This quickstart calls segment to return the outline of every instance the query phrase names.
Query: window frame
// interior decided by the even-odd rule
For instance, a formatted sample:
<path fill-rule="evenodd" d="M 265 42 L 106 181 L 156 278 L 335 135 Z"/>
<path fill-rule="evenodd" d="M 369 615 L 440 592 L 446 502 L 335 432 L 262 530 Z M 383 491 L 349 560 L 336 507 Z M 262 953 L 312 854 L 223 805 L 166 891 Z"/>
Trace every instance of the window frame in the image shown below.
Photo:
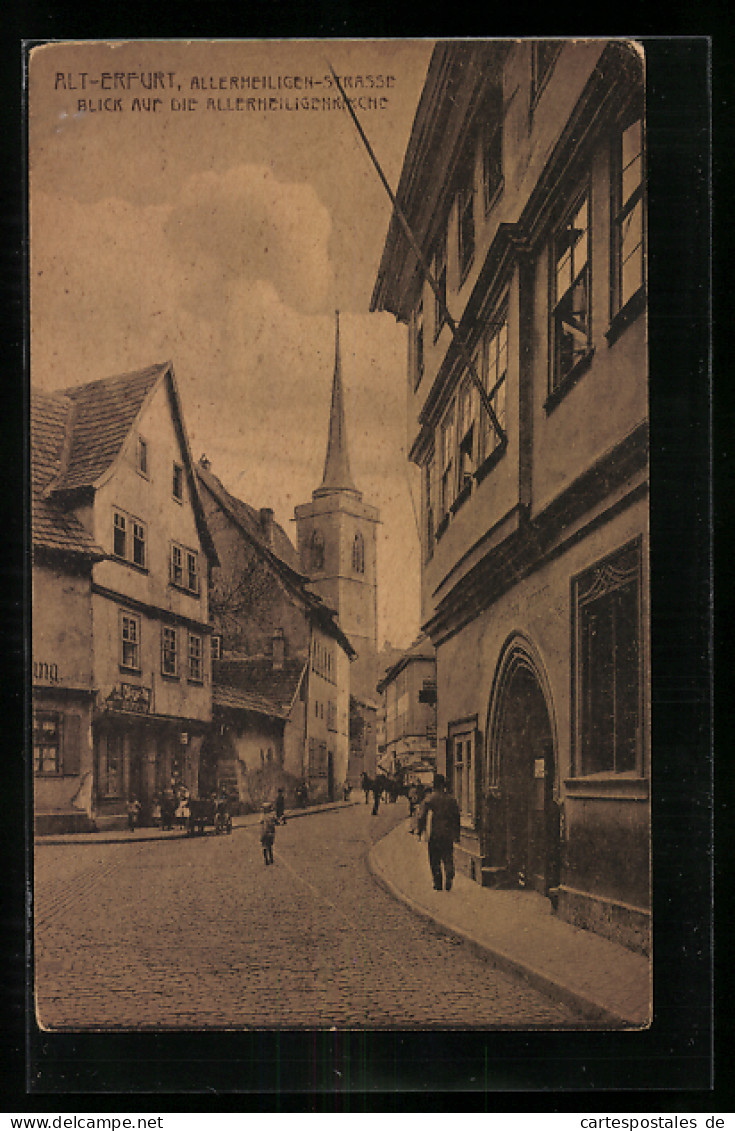
<path fill-rule="evenodd" d="M 455 400 L 453 397 L 443 416 L 439 426 L 440 448 L 440 501 L 442 516 L 436 532 L 437 537 L 449 515 L 456 496 L 456 468 L 455 464 L 456 424 L 456 409 Z"/>
<path fill-rule="evenodd" d="M 413 388 L 414 392 L 420 387 L 425 371 L 425 327 L 423 293 L 421 294 L 413 310 L 412 319 L 411 338 L 413 354 L 412 360 L 413 378 Z"/>
<path fill-rule="evenodd" d="M 646 290 L 646 134 L 643 107 L 636 103 L 619 120 L 611 147 L 610 162 L 610 310 L 611 331 L 630 312 L 630 322 L 639 313 L 642 306 L 640 301 Z M 623 261 L 622 257 L 624 236 L 622 231 L 624 223 L 635 212 L 638 207 L 640 211 L 640 241 L 636 244 L 632 253 Z M 640 258 L 640 280 L 626 297 L 623 287 L 623 266 L 639 248 Z M 638 123 L 640 128 L 640 147 L 635 157 L 624 168 L 623 145 L 624 134 Z M 624 173 L 637 159 L 639 163 L 640 175 L 635 186 L 624 200 Z"/>
<path fill-rule="evenodd" d="M 113 533 L 112 556 L 114 560 L 125 564 L 143 572 L 148 572 L 148 523 L 115 505 L 113 505 Z M 122 539 L 123 553 L 119 552 L 117 541 L 119 535 Z M 138 560 L 139 552 L 142 546 L 142 560 Z"/>
<path fill-rule="evenodd" d="M 309 540 L 309 571 L 322 572 L 325 567 L 325 540 L 321 531 L 317 527 L 313 527 Z"/>
<path fill-rule="evenodd" d="M 482 134 L 482 171 L 485 214 L 489 214 L 502 192 L 504 187 L 503 148 L 503 117 L 502 110 L 485 123 Z M 494 164 L 497 170 L 497 178 L 493 181 L 489 174 L 489 157 L 495 149 L 495 159 Z"/>
<path fill-rule="evenodd" d="M 201 582 L 200 559 L 199 552 L 173 540 L 170 544 L 169 563 L 169 583 L 181 591 L 198 598 L 201 594 Z M 191 565 L 192 560 L 195 564 L 192 572 Z M 193 576 L 195 585 L 190 584 Z"/>
<path fill-rule="evenodd" d="M 354 535 L 352 550 L 352 572 L 363 576 L 365 572 L 365 546 L 364 537 L 361 531 L 357 531 Z"/>
<path fill-rule="evenodd" d="M 443 227 L 434 249 L 433 264 L 433 275 L 443 302 L 434 294 L 434 330 L 433 337 L 435 343 L 438 339 L 446 321 L 444 310 L 447 306 L 447 271 L 448 257 L 447 234 L 446 228 Z"/>
<path fill-rule="evenodd" d="M 547 411 L 555 405 L 586 368 L 594 352 L 592 345 L 592 287 L 593 273 L 591 235 L 592 197 L 590 182 L 586 181 L 574 197 L 562 220 L 556 227 L 550 243 L 549 294 L 549 392 L 546 404 Z M 585 298 L 584 313 L 586 324 L 577 332 L 585 336 L 584 348 L 579 350 L 567 368 L 561 371 L 561 357 L 562 325 L 573 326 L 575 291 L 576 287 L 583 287 Z M 582 267 L 577 270 L 575 252 L 581 241 L 570 239 L 575 219 L 586 207 L 586 226 L 584 233 L 586 252 Z M 565 257 L 569 265 L 569 284 L 559 294 L 559 280 Z"/>
<path fill-rule="evenodd" d="M 119 608 L 119 669 L 140 674 L 142 670 L 142 646 L 141 615 L 127 609 Z M 126 645 L 133 650 L 134 662 L 126 662 Z M 136 627 L 133 637 L 126 633 L 126 622 Z"/>
<path fill-rule="evenodd" d="M 477 233 L 476 228 L 474 170 L 474 164 L 471 173 L 467 178 L 467 182 L 458 191 L 456 195 L 457 207 L 457 236 L 458 262 L 460 287 L 464 284 L 471 269 L 475 258 Z"/>
<path fill-rule="evenodd" d="M 161 625 L 161 673 L 164 678 L 176 679 L 180 678 L 179 649 L 178 631 L 176 626 L 166 625 Z M 167 634 L 171 634 L 171 638 L 173 641 L 173 648 L 167 647 L 166 638 Z M 173 657 L 173 662 L 170 670 L 167 670 L 167 655 Z"/>
<path fill-rule="evenodd" d="M 172 471 L 172 480 L 171 484 L 172 490 L 172 499 L 183 506 L 184 498 L 184 469 L 183 465 L 173 460 Z M 179 495 L 176 490 L 177 482 L 178 478 L 180 489 Z"/>
<path fill-rule="evenodd" d="M 536 107 L 555 67 L 563 46 L 563 41 L 550 39 L 532 40 L 531 47 L 531 71 L 530 94 L 530 107 L 532 114 Z M 548 48 L 550 53 L 541 68 L 539 64 L 539 52 L 541 48 Z"/>
<path fill-rule="evenodd" d="M 481 752 L 478 727 L 478 716 L 449 721 L 447 733 L 447 762 L 451 769 L 451 783 L 453 795 L 459 807 L 461 825 L 465 828 L 476 828 L 479 810 L 478 786 L 479 760 Z M 461 760 L 457 760 L 457 749 L 460 742 L 463 747 Z"/>
<path fill-rule="evenodd" d="M 149 447 L 147 439 L 138 434 L 136 446 L 136 469 L 139 475 L 148 480 L 150 479 L 149 456 Z"/>
<path fill-rule="evenodd" d="M 204 684 L 204 639 L 203 634 L 188 631 L 187 636 L 187 683 Z M 198 648 L 192 649 L 192 646 L 196 641 Z"/>
<path fill-rule="evenodd" d="M 643 566 L 642 539 L 638 537 L 615 550 L 576 575 L 571 579 L 572 639 L 572 695 L 573 713 L 572 750 L 572 780 L 614 780 L 641 779 L 644 775 L 644 715 L 645 641 L 643 627 Z M 636 670 L 634 675 L 636 711 L 634 723 L 634 747 L 632 765 L 623 765 L 623 755 L 617 748 L 618 704 L 615 700 L 617 669 L 614 654 L 611 666 L 613 686 L 612 753 L 610 764 L 601 766 L 599 753 L 593 757 L 585 747 L 589 731 L 585 723 L 585 702 L 591 679 L 584 666 L 588 659 L 585 653 L 585 626 L 589 621 L 589 611 L 592 606 L 615 594 L 619 595 L 631 587 L 634 592 L 635 658 Z M 595 731 L 599 737 L 601 730 L 600 719 L 595 719 Z M 631 558 L 631 564 L 625 568 L 625 558 Z"/>
<path fill-rule="evenodd" d="M 33 772 L 35 777 L 54 778 L 63 776 L 63 712 L 39 707 L 33 709 Z M 41 742 L 37 740 L 38 723 L 43 719 L 54 719 L 56 742 Z M 40 749 L 47 749 L 52 747 L 56 749 L 53 768 L 49 769 L 44 766 L 42 757 L 40 766 L 36 752 Z"/>

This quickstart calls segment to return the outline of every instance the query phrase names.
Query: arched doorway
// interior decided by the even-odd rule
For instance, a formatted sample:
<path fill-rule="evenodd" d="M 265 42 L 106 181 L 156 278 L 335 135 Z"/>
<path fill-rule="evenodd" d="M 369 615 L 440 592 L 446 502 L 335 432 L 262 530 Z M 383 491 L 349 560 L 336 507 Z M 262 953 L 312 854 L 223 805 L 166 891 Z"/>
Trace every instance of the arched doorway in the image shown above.
<path fill-rule="evenodd" d="M 559 884 L 560 873 L 558 796 L 555 791 L 555 748 L 553 727 L 542 684 L 541 667 L 526 643 L 516 639 L 501 661 L 489 728 L 487 847 L 497 873 L 508 886 L 529 887 L 546 895 Z"/>

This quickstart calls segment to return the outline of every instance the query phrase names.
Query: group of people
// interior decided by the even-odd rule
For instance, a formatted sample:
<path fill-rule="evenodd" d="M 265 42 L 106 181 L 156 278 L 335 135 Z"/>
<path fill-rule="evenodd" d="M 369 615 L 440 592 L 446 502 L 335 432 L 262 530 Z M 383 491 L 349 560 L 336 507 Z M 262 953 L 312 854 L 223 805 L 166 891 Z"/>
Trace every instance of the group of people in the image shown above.
<path fill-rule="evenodd" d="M 411 784 L 407 792 L 411 834 L 421 837 L 426 832 L 430 870 L 435 890 L 451 890 L 455 877 L 454 858 L 454 845 L 460 839 L 460 817 L 458 804 L 448 791 L 445 776 L 436 773 L 433 780 L 433 788 L 430 792 L 420 783 Z M 367 805 L 371 793 L 373 798 L 372 814 L 377 815 L 381 798 L 386 791 L 393 802 L 397 796 L 400 788 L 395 781 L 380 773 L 372 780 L 363 772 L 361 783 Z"/>

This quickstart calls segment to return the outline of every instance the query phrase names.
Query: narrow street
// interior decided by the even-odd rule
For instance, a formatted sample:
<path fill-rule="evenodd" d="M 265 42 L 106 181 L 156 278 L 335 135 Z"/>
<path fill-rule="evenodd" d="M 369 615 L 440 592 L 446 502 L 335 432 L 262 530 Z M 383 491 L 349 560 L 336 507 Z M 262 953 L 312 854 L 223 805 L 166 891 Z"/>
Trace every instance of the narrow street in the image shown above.
<path fill-rule="evenodd" d="M 37 1013 L 41 1026 L 50 1029 L 300 1028 L 304 1027 L 399 1028 L 555 1028 L 579 1025 L 572 1013 L 523 983 L 493 969 L 464 944 L 433 929 L 379 887 L 367 869 L 368 847 L 406 817 L 405 803 L 382 806 L 376 819 L 364 804 L 294 820 L 278 830 L 274 867 L 264 867 L 256 828 L 239 828 L 230 836 L 109 844 L 39 845 L 36 850 L 35 896 Z"/>

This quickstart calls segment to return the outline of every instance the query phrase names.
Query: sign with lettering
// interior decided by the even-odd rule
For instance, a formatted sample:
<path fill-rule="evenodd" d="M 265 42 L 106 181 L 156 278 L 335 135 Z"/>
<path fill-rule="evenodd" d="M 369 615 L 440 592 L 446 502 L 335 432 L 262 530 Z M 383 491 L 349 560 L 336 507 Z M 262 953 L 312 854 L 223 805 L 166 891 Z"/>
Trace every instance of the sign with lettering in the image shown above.
<path fill-rule="evenodd" d="M 150 713 L 152 693 L 149 687 L 124 683 L 117 684 L 107 697 L 106 703 L 109 708 L 135 713 Z"/>

